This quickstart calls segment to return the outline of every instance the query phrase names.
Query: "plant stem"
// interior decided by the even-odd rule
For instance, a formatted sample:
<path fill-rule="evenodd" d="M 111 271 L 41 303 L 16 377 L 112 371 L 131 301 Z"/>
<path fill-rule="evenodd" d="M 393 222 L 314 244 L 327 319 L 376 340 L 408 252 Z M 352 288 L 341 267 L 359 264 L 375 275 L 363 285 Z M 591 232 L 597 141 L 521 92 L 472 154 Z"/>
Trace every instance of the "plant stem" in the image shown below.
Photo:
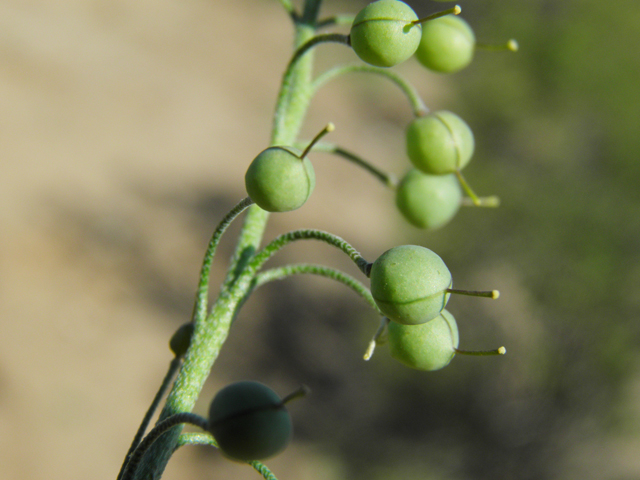
<path fill-rule="evenodd" d="M 309 264 L 293 264 L 266 270 L 259 273 L 254 279 L 254 288 L 256 289 L 269 282 L 277 280 L 282 280 L 290 276 L 302 274 L 309 274 L 321 276 L 335 280 L 347 286 L 366 301 L 376 312 L 381 313 L 370 292 L 362 283 L 350 276 L 338 270 L 323 265 Z"/>
<path fill-rule="evenodd" d="M 370 263 L 351 245 L 343 239 L 331 233 L 312 229 L 305 229 L 288 232 L 277 237 L 255 256 L 248 266 L 256 271 L 270 258 L 278 251 L 285 246 L 294 241 L 311 239 L 321 241 L 338 248 L 348 255 L 360 270 L 367 276 L 370 270 Z"/>
<path fill-rule="evenodd" d="M 392 189 L 396 189 L 398 182 L 397 178 L 393 174 L 385 172 L 359 156 L 336 145 L 335 144 L 322 142 L 323 143 L 317 143 L 312 150 L 320 152 L 329 153 L 339 156 L 364 169 L 375 177 L 386 186 Z"/>
<path fill-rule="evenodd" d="M 117 480 L 121 479 L 127 465 L 132 455 L 142 439 L 147 428 L 162 398 L 166 392 L 174 375 L 180 366 L 182 358 L 176 357 L 170 362 L 169 368 L 161 385 L 143 419 L 127 453 L 118 475 Z"/>
<path fill-rule="evenodd" d="M 328 70 L 317 77 L 313 82 L 311 86 L 313 92 L 312 95 L 316 93 L 320 88 L 330 81 L 342 75 L 353 73 L 365 73 L 379 75 L 395 83 L 402 91 L 409 101 L 414 116 L 418 117 L 426 115 L 429 111 L 415 87 L 397 73 L 388 69 L 376 67 L 370 65 L 354 64 L 352 65 L 341 65 Z"/>
<path fill-rule="evenodd" d="M 123 480 L 132 480 L 136 474 L 140 461 L 148 449 L 165 433 L 173 427 L 188 423 L 197 426 L 206 431 L 208 424 L 207 419 L 195 414 L 186 412 L 173 415 L 160 422 L 155 426 L 138 446 L 125 467 L 122 477 Z"/>
<path fill-rule="evenodd" d="M 210 241 L 203 260 L 192 318 L 194 322 L 205 317 L 208 303 L 209 281 L 211 267 L 216 250 L 222 236 L 228 227 L 236 217 L 254 203 L 248 196 L 233 207 L 231 211 L 225 216 L 216 229 Z"/>
<path fill-rule="evenodd" d="M 212 306 L 209 315 L 194 322 L 195 328 L 190 346 L 162 412 L 160 418 L 165 419 L 176 413 L 191 411 L 227 336 L 233 319 L 246 296 L 251 289 L 251 281 L 256 272 L 246 267 L 260 246 L 269 214 L 254 204 L 248 209 L 229 269 L 218 298 Z M 271 138 L 271 145 L 285 145 L 293 143 L 303 122 L 308 107 L 313 57 L 313 52 L 308 52 L 285 72 L 278 97 Z M 181 430 L 181 426 L 175 426 L 158 439 L 142 458 L 134 476 L 135 480 L 159 479 L 177 443 Z M 314 36 L 320 0 L 306 0 L 302 18 L 296 22 L 294 48 L 298 48 Z"/>

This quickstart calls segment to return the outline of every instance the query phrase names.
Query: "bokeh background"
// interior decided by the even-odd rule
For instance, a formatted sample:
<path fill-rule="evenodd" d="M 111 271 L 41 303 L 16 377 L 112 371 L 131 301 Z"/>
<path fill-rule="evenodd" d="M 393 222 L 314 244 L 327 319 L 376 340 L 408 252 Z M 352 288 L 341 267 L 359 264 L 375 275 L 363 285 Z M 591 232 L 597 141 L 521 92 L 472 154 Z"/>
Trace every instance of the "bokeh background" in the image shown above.
<path fill-rule="evenodd" d="M 379 320 L 355 294 L 322 278 L 297 278 L 264 287 L 245 305 L 196 409 L 202 414 L 216 390 L 236 379 L 259 379 L 285 394 L 305 382 L 314 394 L 290 406 L 297 427 L 295 443 L 284 453 L 268 463 L 280 479 L 564 479 L 636 479 L 640 477 L 640 248 L 640 117 L 639 2 L 583 0 L 490 0 L 460 3 L 481 42 L 500 42 L 514 36 L 522 46 L 519 54 L 479 52 L 469 69 L 447 77 L 426 72 L 413 60 L 397 68 L 416 84 L 431 109 L 451 109 L 466 119 L 476 134 L 478 152 L 464 173 L 480 194 L 499 194 L 504 204 L 497 210 L 465 209 L 444 229 L 430 233 L 409 227 L 395 210 L 392 193 L 353 166 L 325 155 L 314 156 L 318 187 L 303 210 L 272 216 L 267 238 L 297 227 L 326 229 L 351 241 L 369 260 L 396 244 L 415 243 L 434 249 L 446 260 L 459 288 L 498 288 L 503 294 L 498 302 L 456 297 L 448 304 L 459 323 L 462 349 L 507 347 L 509 355 L 499 358 L 457 358 L 443 371 L 428 373 L 403 368 L 381 346 L 369 363 L 361 358 Z M 250 160 L 268 144 L 271 115 L 281 73 L 290 55 L 291 26 L 276 0 L 67 0 L 0 0 L 0 476 L 5 479 L 112 479 L 169 362 L 168 337 L 190 314 L 202 254 L 215 223 L 244 195 L 243 174 Z M 383 80 L 355 75 L 329 84 L 313 103 L 302 135 L 309 137 L 330 120 L 337 125 L 331 139 L 399 175 L 408 169 L 402 138 L 411 113 L 402 95 Z M 223 460 L 216 451 L 197 447 L 177 452 L 163 478 L 260 478 L 251 468 Z M 274 264 L 290 261 L 322 262 L 358 274 L 343 256 L 322 244 L 299 244 L 280 253 Z M 356 57 L 341 45 L 318 48 L 318 70 Z M 326 0 L 325 13 L 355 12 L 367 2 Z M 237 225 L 223 243 L 213 274 L 221 279 Z M 410 2 L 421 15 L 453 4 L 416 0 Z"/>

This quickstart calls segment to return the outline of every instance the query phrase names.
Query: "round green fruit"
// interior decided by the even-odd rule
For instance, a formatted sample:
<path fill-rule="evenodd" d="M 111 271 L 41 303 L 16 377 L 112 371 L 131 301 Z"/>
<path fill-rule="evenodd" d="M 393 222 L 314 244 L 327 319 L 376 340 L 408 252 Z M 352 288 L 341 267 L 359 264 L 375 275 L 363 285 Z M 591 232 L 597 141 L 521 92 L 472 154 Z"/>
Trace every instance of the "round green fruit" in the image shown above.
<path fill-rule="evenodd" d="M 260 383 L 251 381 L 242 381 L 231 384 L 219 391 L 212 401 L 209 411 L 209 430 L 223 453 L 230 458 L 243 461 L 260 460 L 271 457 L 281 452 L 289 444 L 292 434 L 292 424 L 290 416 L 278 395 L 270 388 Z"/>
<path fill-rule="evenodd" d="M 408 156 L 414 166 L 425 173 L 439 175 L 453 173 L 464 168 L 470 160 L 473 154 L 475 146 L 473 133 L 465 122 L 458 116 L 448 111 L 438 111 L 415 119 L 409 124 L 406 134 Z"/>
<path fill-rule="evenodd" d="M 255 203 L 263 209 L 270 212 L 286 212 L 300 208 L 310 196 L 315 186 L 315 173 L 312 165 L 308 158 L 300 159 L 301 153 L 294 149 L 276 146 L 268 148 L 260 153 L 251 163 L 245 175 L 245 183 L 248 195 Z"/>
<path fill-rule="evenodd" d="M 424 247 L 411 245 L 395 247 L 385 252 L 373 263 L 370 274 L 372 296 L 382 313 L 391 320 L 400 324 L 411 325 L 423 324 L 437 317 L 447 304 L 450 294 L 447 290 L 452 286 L 452 280 L 450 272 L 440 257 L 432 251 Z"/>
<path fill-rule="evenodd" d="M 432 229 L 437 229 L 449 222 L 455 215 L 461 206 L 462 192 L 459 182 L 454 174 L 438 175 L 425 174 L 416 169 L 412 169 L 407 173 L 398 186 L 396 192 L 396 205 L 404 217 L 413 225 L 419 228 Z"/>
<path fill-rule="evenodd" d="M 353 49 L 360 59 L 370 64 L 381 67 L 389 67 L 399 64 L 413 55 L 419 44 L 421 36 L 421 25 L 412 23 L 419 19 L 411 7 L 399 0 L 379 0 L 366 6 L 355 18 L 350 31 L 350 42 Z"/>
<path fill-rule="evenodd" d="M 411 368 L 429 371 L 438 370 L 448 365 L 455 355 L 459 342 L 458 328 L 454 316 L 444 309 L 438 317 L 426 323 L 418 325 L 402 325 L 391 321 L 388 326 L 388 339 L 391 356 Z"/>
<path fill-rule="evenodd" d="M 476 41 L 474 32 L 465 20 L 455 15 L 447 15 L 424 23 L 422 27 L 422 34 L 421 41 L 415 53 L 416 57 L 421 64 L 430 70 L 441 73 L 454 73 L 464 68 L 472 61 L 475 50 Z"/>

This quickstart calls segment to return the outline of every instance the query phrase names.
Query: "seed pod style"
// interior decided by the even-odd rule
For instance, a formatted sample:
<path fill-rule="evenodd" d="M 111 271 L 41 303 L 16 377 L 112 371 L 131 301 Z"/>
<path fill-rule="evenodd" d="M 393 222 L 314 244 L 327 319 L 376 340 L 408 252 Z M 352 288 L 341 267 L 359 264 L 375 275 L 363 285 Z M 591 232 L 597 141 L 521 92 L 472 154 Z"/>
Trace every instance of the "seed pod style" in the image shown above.
<path fill-rule="evenodd" d="M 350 33 L 350 43 L 355 53 L 365 62 L 380 67 L 391 67 L 404 61 L 413 55 L 419 44 L 421 36 L 421 25 L 410 23 L 419 19 L 411 7 L 399 0 L 378 0 L 368 5 L 356 15 Z"/>
<path fill-rule="evenodd" d="M 463 69 L 472 61 L 475 51 L 476 41 L 475 34 L 467 22 L 458 16 L 452 15 L 447 15 L 424 23 L 422 27 L 422 34 L 420 43 L 415 53 L 417 60 L 424 66 L 433 71 L 441 73 L 453 73 Z"/>
<path fill-rule="evenodd" d="M 373 263 L 370 274 L 372 296 L 380 310 L 391 320 L 398 323 L 408 325 L 415 325 L 425 323 L 437 317 L 447 304 L 450 294 L 447 290 L 453 284 L 450 272 L 440 257 L 432 251 L 424 247 L 411 245 L 405 245 L 392 248 L 384 253 Z"/>
<path fill-rule="evenodd" d="M 218 392 L 211 403 L 209 411 L 209 430 L 218 444 L 221 451 L 229 458 L 244 461 L 260 460 L 271 457 L 281 452 L 288 444 L 292 435 L 292 424 L 290 416 L 279 396 L 270 388 L 258 382 L 250 381 L 241 381 L 229 385 Z"/>
<path fill-rule="evenodd" d="M 439 316 L 428 322 L 418 325 L 403 325 L 391 321 L 388 326 L 388 341 L 391 355 L 400 362 L 414 369 L 429 371 L 438 370 L 448 365 L 455 355 L 459 342 L 458 328 L 454 317 L 445 308 Z"/>
<path fill-rule="evenodd" d="M 462 191 L 458 180 L 454 174 L 440 175 L 425 174 L 416 169 L 411 169 L 401 181 L 396 190 L 396 205 L 404 217 L 413 225 L 419 228 L 430 229 L 437 229 L 449 222 L 455 215 L 461 206 L 462 196 Z"/>
<path fill-rule="evenodd" d="M 245 183 L 248 195 L 255 203 L 263 209 L 270 212 L 286 212 L 300 208 L 310 196 L 315 186 L 315 173 L 312 165 L 308 158 L 300 158 L 301 153 L 293 148 L 276 146 L 268 148 L 260 153 L 251 163 L 245 175 Z"/>
<path fill-rule="evenodd" d="M 406 132 L 407 152 L 409 159 L 416 168 L 425 173 L 439 175 L 453 173 L 464 168 L 470 160 L 473 154 L 475 146 L 473 133 L 465 122 L 458 116 L 448 111 L 437 111 L 422 117 L 415 118 L 409 125 Z"/>

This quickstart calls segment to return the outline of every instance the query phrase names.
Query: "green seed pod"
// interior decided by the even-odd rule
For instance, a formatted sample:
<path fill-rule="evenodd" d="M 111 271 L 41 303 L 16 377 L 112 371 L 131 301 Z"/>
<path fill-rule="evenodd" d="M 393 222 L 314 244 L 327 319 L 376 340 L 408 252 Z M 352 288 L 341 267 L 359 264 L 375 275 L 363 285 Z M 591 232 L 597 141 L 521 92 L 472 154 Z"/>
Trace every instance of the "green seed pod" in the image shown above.
<path fill-rule="evenodd" d="M 443 73 L 454 73 L 464 68 L 472 61 L 475 50 L 476 41 L 474 32 L 465 20 L 451 14 L 423 23 L 421 41 L 415 53 L 417 60 L 425 67 L 433 71 Z"/>
<path fill-rule="evenodd" d="M 412 23 L 419 19 L 411 7 L 399 0 L 379 0 L 370 4 L 360 11 L 354 20 L 350 33 L 350 42 L 353 49 L 360 59 L 370 64 L 381 67 L 391 67 L 400 63 L 411 57 L 418 47 L 421 36 L 421 25 Z"/>
<path fill-rule="evenodd" d="M 464 168 L 470 160 L 473 154 L 475 146 L 473 133 L 460 117 L 448 111 L 438 111 L 422 117 L 417 118 L 409 124 L 406 134 L 408 156 L 415 167 L 425 173 L 439 175 L 453 173 Z"/>
<path fill-rule="evenodd" d="M 283 212 L 290 211 L 300 208 L 310 196 L 315 186 L 315 173 L 312 165 L 308 158 L 300 159 L 301 153 L 294 149 L 276 146 L 268 148 L 259 154 L 251 163 L 245 175 L 245 184 L 249 197 L 259 206 L 263 209 L 270 212 Z"/>
<path fill-rule="evenodd" d="M 169 343 L 170 348 L 176 357 L 180 357 L 184 356 L 190 345 L 191 339 L 194 329 L 194 324 L 190 322 L 182 325 L 178 328 L 172 336 Z"/>
<path fill-rule="evenodd" d="M 390 321 L 388 328 L 388 339 L 391 356 L 411 368 L 429 371 L 438 370 L 448 365 L 455 355 L 459 342 L 458 328 L 454 317 L 445 308 L 438 317 L 426 323 L 418 325 L 403 325 Z"/>
<path fill-rule="evenodd" d="M 450 294 L 447 290 L 453 284 L 450 272 L 440 257 L 432 251 L 420 246 L 406 245 L 392 248 L 383 254 L 373 263 L 370 274 L 372 296 L 380 309 L 389 319 L 400 324 L 415 325 L 427 322 L 437 317 L 447 304 Z"/>
<path fill-rule="evenodd" d="M 218 444 L 221 451 L 230 458 L 243 461 L 261 460 L 279 454 L 288 444 L 292 435 L 292 424 L 290 416 L 278 395 L 268 387 L 260 383 L 251 381 L 241 381 L 229 385 L 218 392 L 211 403 L 209 411 L 209 430 Z"/>
<path fill-rule="evenodd" d="M 419 228 L 436 229 L 448 223 L 455 215 L 461 206 L 462 192 L 459 182 L 454 174 L 442 175 L 433 175 L 425 174 L 416 169 L 412 169 L 407 173 L 398 186 L 396 192 L 396 205 L 404 217 L 413 225 Z"/>

